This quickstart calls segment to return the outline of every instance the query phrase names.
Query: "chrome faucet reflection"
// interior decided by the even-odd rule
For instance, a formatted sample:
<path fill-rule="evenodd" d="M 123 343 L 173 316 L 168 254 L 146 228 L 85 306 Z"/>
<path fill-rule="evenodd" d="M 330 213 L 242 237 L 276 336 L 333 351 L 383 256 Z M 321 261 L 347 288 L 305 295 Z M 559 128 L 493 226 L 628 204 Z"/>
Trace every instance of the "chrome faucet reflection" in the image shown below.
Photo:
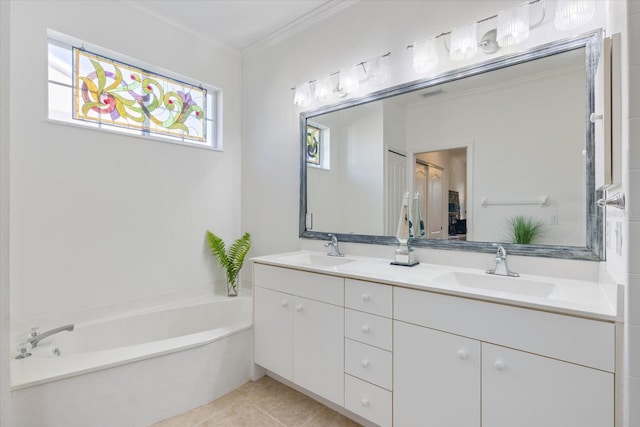
<path fill-rule="evenodd" d="M 519 277 L 518 273 L 510 271 L 508 267 L 507 260 L 507 255 L 506 251 L 502 245 L 495 243 L 492 246 L 497 247 L 497 251 L 496 255 L 494 259 L 495 263 L 495 268 L 486 270 L 486 273 L 489 274 L 499 275 L 513 277 Z"/>
<path fill-rule="evenodd" d="M 340 252 L 339 245 L 337 237 L 333 234 L 329 234 L 329 238 L 330 236 L 332 241 L 325 243 L 325 247 L 329 247 L 330 249 L 327 255 L 330 256 L 344 257 L 345 255 L 344 253 Z"/>

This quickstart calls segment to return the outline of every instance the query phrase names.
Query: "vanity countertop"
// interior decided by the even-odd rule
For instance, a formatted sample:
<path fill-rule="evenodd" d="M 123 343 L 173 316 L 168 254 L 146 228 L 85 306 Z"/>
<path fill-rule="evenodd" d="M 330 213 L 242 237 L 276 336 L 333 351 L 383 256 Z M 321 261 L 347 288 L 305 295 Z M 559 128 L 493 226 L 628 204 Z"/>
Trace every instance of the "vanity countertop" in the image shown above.
<path fill-rule="evenodd" d="M 344 258 L 330 257 L 323 252 L 305 251 L 298 251 L 251 258 L 256 263 L 284 267 L 354 279 L 371 281 L 392 285 L 493 302 L 606 321 L 622 321 L 617 285 L 536 275 L 522 275 L 517 278 L 510 278 L 488 275 L 482 270 L 424 263 L 411 267 L 390 265 L 390 259 L 355 256 L 348 255 Z"/>

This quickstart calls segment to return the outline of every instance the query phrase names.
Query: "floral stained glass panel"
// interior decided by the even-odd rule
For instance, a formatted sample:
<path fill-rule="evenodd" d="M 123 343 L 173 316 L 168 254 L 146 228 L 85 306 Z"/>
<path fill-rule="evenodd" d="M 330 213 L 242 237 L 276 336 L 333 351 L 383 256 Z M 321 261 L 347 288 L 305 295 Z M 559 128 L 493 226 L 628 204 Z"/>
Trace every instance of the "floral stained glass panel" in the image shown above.
<path fill-rule="evenodd" d="M 319 128 L 311 125 L 307 125 L 307 132 L 306 155 L 307 163 L 315 165 L 320 165 L 321 138 L 321 134 L 322 130 Z"/>
<path fill-rule="evenodd" d="M 75 108 L 73 114 L 73 119 L 97 122 L 115 126 L 136 129 L 153 133 L 174 136 L 190 142 L 206 143 L 207 90 L 202 88 L 153 73 L 74 47 Z"/>

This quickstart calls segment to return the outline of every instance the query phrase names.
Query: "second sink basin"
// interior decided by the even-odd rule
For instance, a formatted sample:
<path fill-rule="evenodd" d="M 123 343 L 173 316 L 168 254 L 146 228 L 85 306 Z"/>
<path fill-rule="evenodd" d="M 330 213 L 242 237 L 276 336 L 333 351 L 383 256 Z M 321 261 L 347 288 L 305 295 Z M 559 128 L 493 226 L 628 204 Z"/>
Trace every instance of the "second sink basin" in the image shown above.
<path fill-rule="evenodd" d="M 304 253 L 285 257 L 282 258 L 287 260 L 286 261 L 297 264 L 302 265 L 325 267 L 331 267 L 345 264 L 350 263 L 356 261 L 355 259 L 343 257 L 337 257 L 325 255 L 310 254 Z"/>
<path fill-rule="evenodd" d="M 511 277 L 483 274 L 479 274 L 460 272 L 448 272 L 433 278 L 434 282 L 447 285 L 455 285 L 472 288 L 522 295 L 537 297 L 549 297 L 553 291 L 555 285 L 553 283 L 541 281 L 524 279 L 519 277 Z"/>

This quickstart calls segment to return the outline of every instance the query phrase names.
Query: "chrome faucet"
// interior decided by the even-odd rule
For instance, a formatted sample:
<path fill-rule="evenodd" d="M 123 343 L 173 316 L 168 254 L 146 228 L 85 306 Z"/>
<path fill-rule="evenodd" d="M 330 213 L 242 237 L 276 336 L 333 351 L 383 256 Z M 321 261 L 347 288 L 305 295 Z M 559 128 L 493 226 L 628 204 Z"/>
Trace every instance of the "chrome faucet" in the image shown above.
<path fill-rule="evenodd" d="M 27 341 L 31 346 L 31 348 L 36 348 L 39 342 L 48 337 L 55 334 L 59 333 L 63 331 L 68 331 L 70 332 L 74 330 L 74 324 L 67 325 L 56 328 L 46 331 L 42 333 L 38 333 L 37 330 L 39 328 L 33 328 L 30 335 L 32 338 Z"/>
<path fill-rule="evenodd" d="M 29 336 L 31 337 L 28 341 L 23 342 L 18 345 L 18 350 L 19 354 L 14 359 L 24 359 L 33 355 L 28 351 L 38 346 L 39 342 L 46 338 L 63 331 L 73 331 L 75 326 L 74 324 L 70 324 L 39 333 L 37 332 L 39 328 L 37 327 L 33 328 Z M 58 353 L 53 353 L 59 355 L 59 351 L 57 348 Z"/>
<path fill-rule="evenodd" d="M 330 256 L 344 257 L 345 255 L 346 254 L 340 252 L 338 240 L 336 235 L 332 234 L 329 234 L 329 238 L 330 236 L 332 241 L 325 243 L 325 247 L 329 247 L 330 249 L 327 255 Z"/>
<path fill-rule="evenodd" d="M 510 271 L 507 264 L 507 255 L 506 251 L 502 245 L 495 243 L 492 246 L 497 247 L 497 251 L 496 255 L 494 259 L 495 263 L 495 268 L 486 270 L 486 274 L 491 274 L 498 275 L 514 277 L 519 277 L 518 273 Z"/>

